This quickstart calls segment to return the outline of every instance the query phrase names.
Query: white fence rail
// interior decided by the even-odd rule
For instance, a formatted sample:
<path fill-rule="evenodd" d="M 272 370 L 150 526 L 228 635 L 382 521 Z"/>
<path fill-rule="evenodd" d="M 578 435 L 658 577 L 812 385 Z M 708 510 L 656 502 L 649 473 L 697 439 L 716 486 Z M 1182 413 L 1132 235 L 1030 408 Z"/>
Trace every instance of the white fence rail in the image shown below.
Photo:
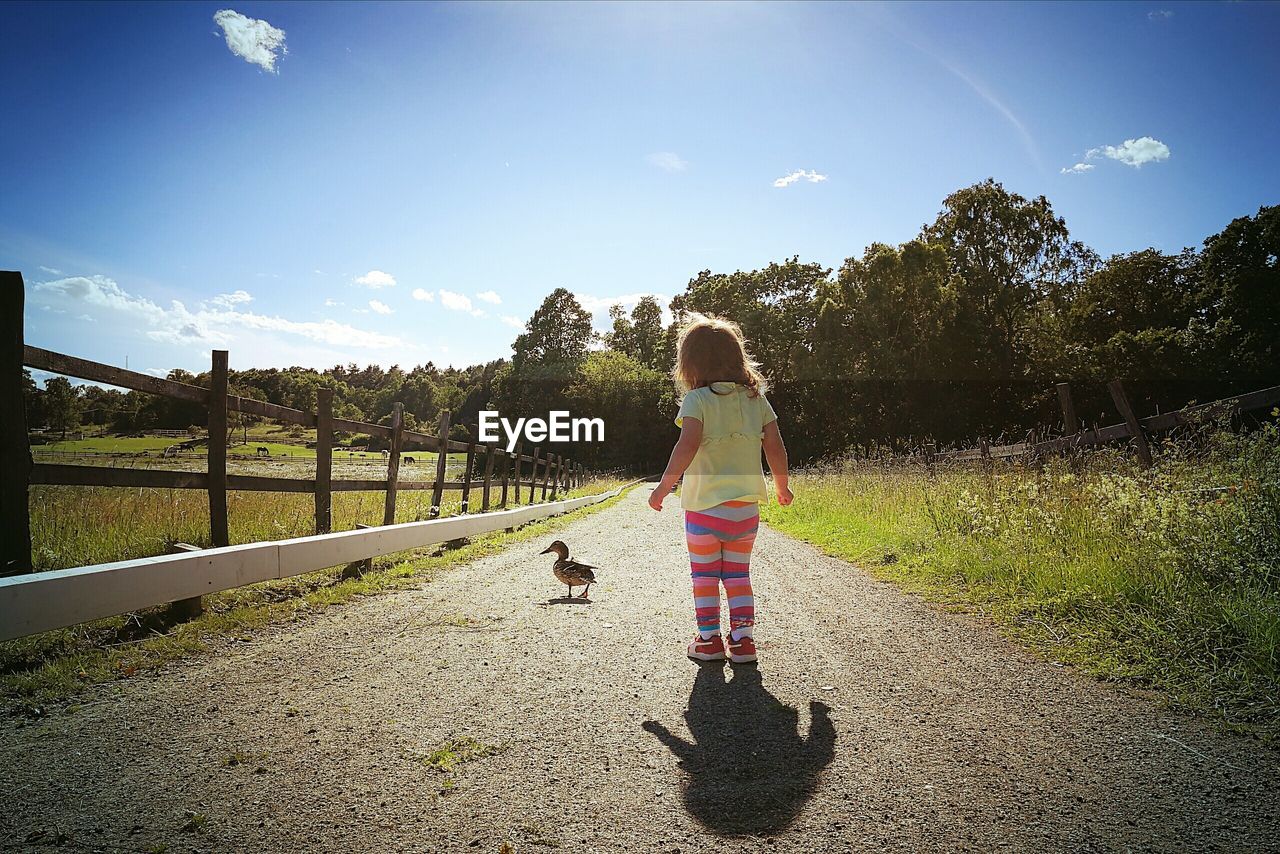
<path fill-rule="evenodd" d="M 504 529 L 583 508 L 618 495 L 637 481 L 604 493 L 506 510 L 274 541 L 226 547 L 0 578 L 0 640 L 8 640 L 268 580 L 285 578 L 362 560 Z"/>

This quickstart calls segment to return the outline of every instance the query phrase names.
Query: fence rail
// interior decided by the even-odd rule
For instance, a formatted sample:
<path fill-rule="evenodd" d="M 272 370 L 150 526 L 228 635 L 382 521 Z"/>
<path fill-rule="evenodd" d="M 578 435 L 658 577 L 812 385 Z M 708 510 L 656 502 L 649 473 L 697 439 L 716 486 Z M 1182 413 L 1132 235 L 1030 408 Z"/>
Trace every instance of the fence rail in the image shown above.
<path fill-rule="evenodd" d="M 332 492 L 385 491 L 384 525 L 394 524 L 397 492 L 432 490 L 431 518 L 439 517 L 444 491 L 461 491 L 463 515 L 471 510 L 471 491 L 481 492 L 481 513 L 495 505 L 505 508 L 521 502 L 523 487 L 527 487 L 527 504 L 558 499 L 560 493 L 585 484 L 589 473 L 583 465 L 535 446 L 531 455 L 511 454 L 498 446 L 448 439 L 451 412 L 441 411 L 435 435 L 404 428 L 402 403 L 395 402 L 390 426 L 332 417 L 332 389 L 318 389 L 317 412 L 309 412 L 228 393 L 228 352 L 212 351 L 209 389 L 24 344 L 23 335 L 24 282 L 19 272 L 0 272 L 0 399 L 19 403 L 0 409 L 0 470 L 5 472 L 0 489 L 0 576 L 32 570 L 28 493 L 29 484 L 199 489 L 208 492 L 211 542 L 214 548 L 229 547 L 226 492 L 232 490 L 312 493 L 315 497 L 315 533 L 331 533 Z M 205 473 L 155 468 L 126 468 L 33 461 L 22 402 L 22 368 L 27 367 L 203 405 L 207 409 L 209 442 Z M 313 479 L 230 474 L 227 467 L 228 415 L 231 411 L 316 428 L 316 467 Z M 387 439 L 389 448 L 384 479 L 333 479 L 332 464 L 337 432 L 356 432 Z M 399 475 L 403 456 L 419 449 L 438 453 L 434 480 L 400 482 Z M 448 454 L 465 454 L 466 464 L 459 479 L 446 480 Z M 531 463 L 525 477 L 523 463 Z"/>
<path fill-rule="evenodd" d="M 1232 416 L 1280 405 L 1280 385 L 1174 411 L 1141 418 L 1136 417 L 1123 382 L 1114 378 L 1108 385 L 1113 401 L 1126 422 L 1103 427 L 1083 428 L 1077 422 L 1069 384 L 1057 383 L 1056 389 L 1068 435 L 1042 441 L 1031 441 L 995 446 L 983 440 L 977 448 L 941 451 L 930 449 L 926 455 L 933 460 L 977 460 L 1043 456 L 1076 448 L 1101 445 L 1132 438 L 1144 465 L 1151 465 L 1152 459 L 1148 438 L 1152 435 L 1199 422 L 1206 418 L 1221 415 Z"/>

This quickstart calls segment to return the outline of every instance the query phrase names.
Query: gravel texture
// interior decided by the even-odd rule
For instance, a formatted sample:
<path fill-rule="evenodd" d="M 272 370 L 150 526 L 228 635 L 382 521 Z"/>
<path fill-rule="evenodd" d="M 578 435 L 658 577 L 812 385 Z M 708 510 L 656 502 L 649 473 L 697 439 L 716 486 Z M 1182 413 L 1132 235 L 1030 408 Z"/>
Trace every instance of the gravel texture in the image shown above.
<path fill-rule="evenodd" d="M 642 488 L 612 507 L 573 522 L 560 532 L 575 557 L 600 567 L 591 603 L 565 603 L 542 540 L 521 543 L 412 589 L 350 603 L 255 635 L 159 673 L 92 689 L 70 710 L 33 723 L 7 722 L 0 736 L 0 844 L 12 849 L 220 851 L 497 851 L 507 842 L 519 851 L 794 852 L 861 850 L 1277 850 L 1280 838 L 1280 753 L 1162 708 L 1154 699 L 1101 684 L 1019 650 L 977 618 L 945 613 L 770 529 L 760 532 L 754 561 L 761 654 L 759 666 L 697 665 L 682 656 L 693 622 L 678 502 L 655 515 Z M 481 753 L 444 771 L 431 753 L 461 738 Z"/>

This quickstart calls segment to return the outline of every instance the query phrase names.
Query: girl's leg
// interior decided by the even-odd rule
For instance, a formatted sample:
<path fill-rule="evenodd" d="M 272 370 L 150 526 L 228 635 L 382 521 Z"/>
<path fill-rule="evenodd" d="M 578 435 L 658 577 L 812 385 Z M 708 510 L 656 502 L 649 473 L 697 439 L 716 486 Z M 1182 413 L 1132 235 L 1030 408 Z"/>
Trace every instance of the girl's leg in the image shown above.
<path fill-rule="evenodd" d="M 696 533 L 687 528 L 686 537 L 690 560 L 695 613 L 698 633 L 704 639 L 718 636 L 720 631 L 720 583 L 722 562 L 721 553 L 721 544 L 714 534 Z"/>
<path fill-rule="evenodd" d="M 701 538 L 709 535 L 715 539 L 720 548 L 714 553 L 718 561 L 718 576 L 723 582 L 730 611 L 730 624 L 733 639 L 751 635 L 754 622 L 754 601 L 750 578 L 750 557 L 759 523 L 758 505 L 754 502 L 730 501 L 705 510 L 686 512 L 686 525 L 687 537 L 699 537 L 699 548 L 710 553 L 710 542 Z M 715 599 L 717 626 L 719 614 L 718 588 Z M 690 551 L 692 560 L 693 547 L 691 539 Z"/>
<path fill-rule="evenodd" d="M 732 640 L 752 636 L 755 616 L 753 592 L 750 577 L 750 558 L 756 534 L 754 530 L 751 533 L 722 544 L 722 578 L 729 607 L 731 635 Z"/>

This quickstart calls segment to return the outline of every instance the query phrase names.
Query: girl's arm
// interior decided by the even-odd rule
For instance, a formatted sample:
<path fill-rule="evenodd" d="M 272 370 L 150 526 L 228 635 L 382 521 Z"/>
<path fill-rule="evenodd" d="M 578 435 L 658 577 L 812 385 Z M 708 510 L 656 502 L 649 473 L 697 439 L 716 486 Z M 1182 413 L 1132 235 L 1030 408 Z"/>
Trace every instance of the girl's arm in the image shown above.
<path fill-rule="evenodd" d="M 791 505 L 793 497 L 789 487 L 788 456 L 776 420 L 764 425 L 764 432 L 762 441 L 764 452 L 774 481 L 778 503 L 783 506 Z"/>
<path fill-rule="evenodd" d="M 686 415 L 682 420 L 681 434 L 674 447 L 664 474 L 649 499 L 649 505 L 656 510 L 661 510 L 663 501 L 691 463 L 699 448 L 703 432 L 702 421 Z"/>

